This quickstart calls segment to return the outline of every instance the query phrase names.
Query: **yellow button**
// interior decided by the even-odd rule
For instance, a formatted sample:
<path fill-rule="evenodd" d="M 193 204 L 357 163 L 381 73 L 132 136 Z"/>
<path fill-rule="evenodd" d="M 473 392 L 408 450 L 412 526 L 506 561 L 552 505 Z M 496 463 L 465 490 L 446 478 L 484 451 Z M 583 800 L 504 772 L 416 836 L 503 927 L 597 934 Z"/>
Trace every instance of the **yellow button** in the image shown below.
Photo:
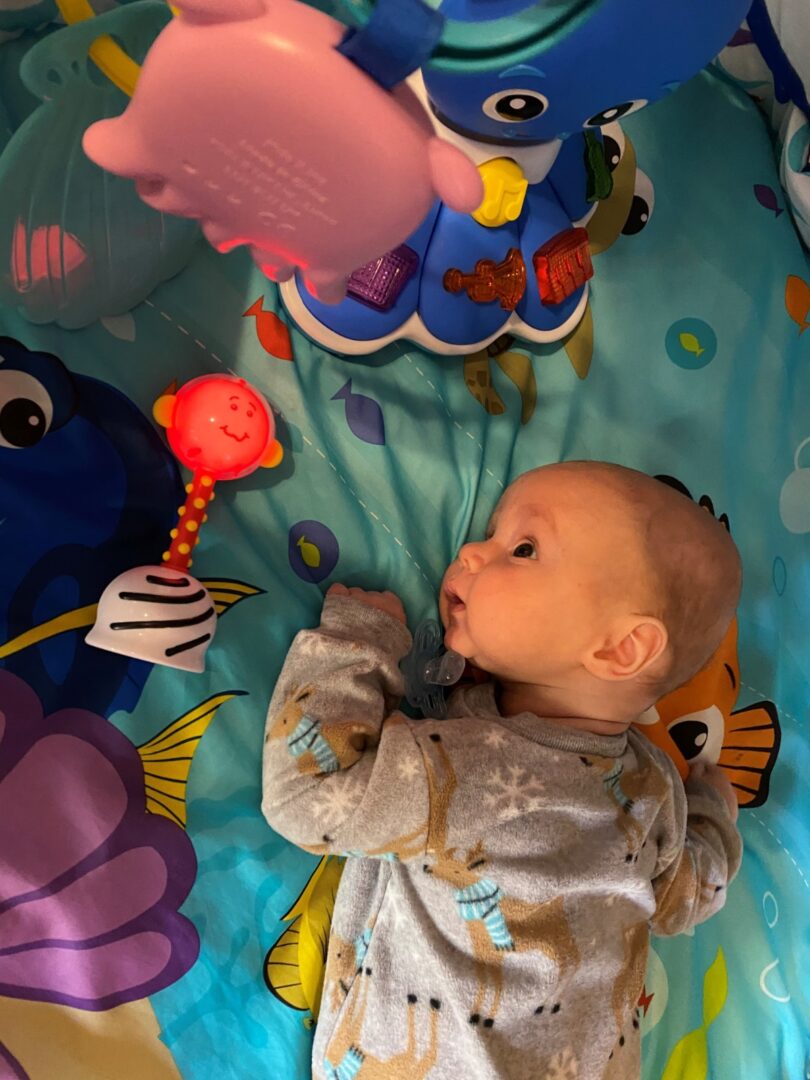
<path fill-rule="evenodd" d="M 528 183 L 519 165 L 510 158 L 494 158 L 479 165 L 478 169 L 484 184 L 484 198 L 472 217 L 481 225 L 492 228 L 517 220 L 521 212 L 528 187 Z"/>

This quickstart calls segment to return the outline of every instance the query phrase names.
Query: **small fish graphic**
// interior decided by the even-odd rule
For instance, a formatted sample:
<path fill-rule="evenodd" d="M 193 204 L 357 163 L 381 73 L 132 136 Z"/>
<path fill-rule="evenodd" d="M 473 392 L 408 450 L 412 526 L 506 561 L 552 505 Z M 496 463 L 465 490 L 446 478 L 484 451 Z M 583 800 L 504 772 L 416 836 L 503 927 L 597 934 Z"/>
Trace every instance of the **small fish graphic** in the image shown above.
<path fill-rule="evenodd" d="M 193 758 L 202 737 L 222 704 L 235 697 L 244 695 L 246 691 L 230 691 L 210 697 L 174 721 L 152 738 L 137 748 L 143 764 L 147 812 L 164 816 L 184 828 L 186 824 L 186 799 L 187 781 Z"/>
<path fill-rule="evenodd" d="M 803 334 L 810 326 L 808 319 L 810 312 L 810 286 L 807 282 L 795 275 L 789 275 L 786 282 L 785 297 L 786 310 L 791 318 L 799 327 L 799 335 Z"/>
<path fill-rule="evenodd" d="M 243 313 L 243 317 L 253 316 L 256 320 L 256 329 L 259 342 L 268 354 L 280 359 L 289 361 L 293 360 L 292 344 L 288 327 L 275 313 L 264 309 L 264 298 L 260 297 Z"/>
<path fill-rule="evenodd" d="M 718 949 L 715 959 L 705 974 L 703 982 L 703 1021 L 702 1025 L 686 1035 L 676 1044 L 664 1069 L 661 1080 L 706 1080 L 709 1066 L 708 1055 L 707 1030 L 718 1017 L 725 1005 L 728 991 L 728 976 L 722 947 Z"/>
<path fill-rule="evenodd" d="M 264 976 L 267 987 L 283 1004 L 300 1011 L 309 1011 L 317 1019 L 322 994 L 329 933 L 336 893 L 343 867 L 343 860 L 333 856 L 325 856 L 319 862 L 298 898 L 281 920 L 291 922 L 265 956 Z"/>
<path fill-rule="evenodd" d="M 297 545 L 300 550 L 302 559 L 307 566 L 316 569 L 320 566 L 321 560 L 321 554 L 319 549 L 314 543 L 308 542 L 303 534 L 297 541 Z"/>
<path fill-rule="evenodd" d="M 346 421 L 353 434 L 361 440 L 374 445 L 385 445 L 385 429 L 382 409 L 375 400 L 365 395 L 352 392 L 352 379 L 350 379 L 332 396 L 331 400 L 343 400 L 345 404 Z"/>
<path fill-rule="evenodd" d="M 687 352 L 694 354 L 698 359 L 705 351 L 696 335 L 690 332 L 682 332 L 679 336 L 679 341 L 683 349 Z"/>
<path fill-rule="evenodd" d="M 775 192 L 770 186 L 762 184 L 755 184 L 753 187 L 754 195 L 761 206 L 773 212 L 777 219 L 784 211 L 779 204 L 777 196 Z"/>

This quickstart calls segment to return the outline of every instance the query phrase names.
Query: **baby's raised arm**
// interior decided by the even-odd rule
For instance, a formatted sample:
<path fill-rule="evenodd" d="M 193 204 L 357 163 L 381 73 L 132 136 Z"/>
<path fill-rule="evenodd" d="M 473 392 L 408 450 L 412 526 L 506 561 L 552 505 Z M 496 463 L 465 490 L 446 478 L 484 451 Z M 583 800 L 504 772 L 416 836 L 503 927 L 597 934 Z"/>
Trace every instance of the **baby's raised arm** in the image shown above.
<path fill-rule="evenodd" d="M 706 775 L 695 769 L 684 788 L 673 769 L 673 801 L 662 813 L 663 841 L 653 886 L 658 907 L 650 924 L 653 932 L 666 936 L 681 933 L 709 918 L 724 906 L 728 886 L 738 872 L 742 857 L 742 842 L 735 825 L 736 813 L 732 811 L 724 785 L 710 772 Z"/>
<path fill-rule="evenodd" d="M 319 853 L 330 852 L 407 859 L 425 852 L 429 797 L 423 757 L 406 718 L 395 710 L 404 689 L 398 661 L 410 650 L 411 640 L 398 599 L 389 593 L 364 594 L 338 586 L 326 598 L 319 628 L 301 631 L 293 642 L 275 689 L 267 718 L 263 765 L 263 813 L 274 829 L 293 843 Z"/>

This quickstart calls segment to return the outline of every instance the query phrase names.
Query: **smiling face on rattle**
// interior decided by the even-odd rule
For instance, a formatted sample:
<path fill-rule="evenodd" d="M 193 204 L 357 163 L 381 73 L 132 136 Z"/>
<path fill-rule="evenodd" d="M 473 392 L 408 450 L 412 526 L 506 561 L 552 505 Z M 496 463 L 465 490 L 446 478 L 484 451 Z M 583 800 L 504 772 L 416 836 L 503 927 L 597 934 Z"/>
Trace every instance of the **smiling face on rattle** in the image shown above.
<path fill-rule="evenodd" d="M 245 475 L 262 465 L 269 464 L 268 455 L 277 444 L 274 439 L 275 427 L 271 411 L 264 398 L 243 380 L 233 376 L 203 376 L 183 386 L 175 395 L 161 399 L 167 402 L 165 419 L 169 441 L 173 451 L 180 461 L 191 470 L 207 472 L 214 479 L 234 479 Z"/>

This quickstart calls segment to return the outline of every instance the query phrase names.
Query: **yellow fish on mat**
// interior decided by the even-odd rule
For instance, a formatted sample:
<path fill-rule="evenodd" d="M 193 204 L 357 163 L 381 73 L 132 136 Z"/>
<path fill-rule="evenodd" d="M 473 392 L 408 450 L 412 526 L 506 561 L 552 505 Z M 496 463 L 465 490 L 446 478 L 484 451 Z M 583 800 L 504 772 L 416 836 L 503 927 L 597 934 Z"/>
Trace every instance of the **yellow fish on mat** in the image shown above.
<path fill-rule="evenodd" d="M 293 1009 L 310 1012 L 313 1020 L 317 1019 L 323 990 L 325 967 L 330 927 L 338 885 L 343 868 L 343 860 L 335 856 L 325 856 L 319 862 L 301 893 L 289 911 L 282 917 L 283 921 L 293 920 L 268 952 L 264 963 L 264 976 L 267 987 L 279 1001 Z"/>
<path fill-rule="evenodd" d="M 718 1017 L 726 1003 L 728 991 L 728 981 L 726 965 L 722 948 L 718 948 L 715 959 L 705 974 L 703 982 L 703 1024 L 686 1035 L 675 1046 L 664 1069 L 661 1080 L 705 1080 L 708 1076 L 708 1048 L 707 1033 L 710 1026 Z"/>
<path fill-rule="evenodd" d="M 230 691 L 210 697 L 174 721 L 151 739 L 137 748 L 143 764 L 147 811 L 165 816 L 185 829 L 186 823 L 186 795 L 188 775 L 194 755 L 201 739 L 222 704 L 235 697 L 244 695 L 246 691 Z"/>
<path fill-rule="evenodd" d="M 0 644 L 0 660 L 66 632 L 77 630 L 88 629 L 94 625 L 98 605 L 92 604 L 73 609 L 39 624 Z M 206 587 L 214 603 L 217 615 L 221 616 L 233 608 L 236 604 L 249 597 L 262 594 L 264 590 L 240 581 L 227 579 L 201 579 L 201 584 Z"/>

